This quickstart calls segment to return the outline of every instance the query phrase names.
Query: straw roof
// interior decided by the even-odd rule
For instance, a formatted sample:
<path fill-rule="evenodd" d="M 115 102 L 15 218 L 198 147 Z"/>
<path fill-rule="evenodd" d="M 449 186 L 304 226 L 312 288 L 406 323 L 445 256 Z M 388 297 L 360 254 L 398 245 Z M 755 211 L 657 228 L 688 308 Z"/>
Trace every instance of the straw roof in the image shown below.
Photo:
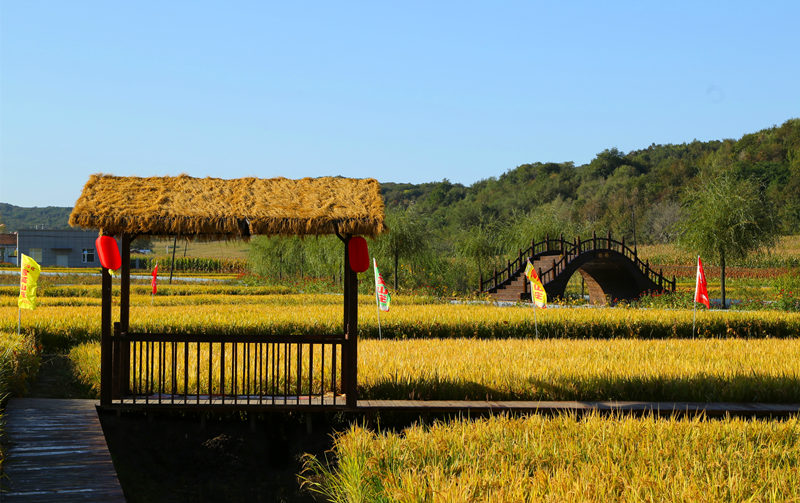
<path fill-rule="evenodd" d="M 205 237 L 245 237 L 253 234 L 276 235 L 318 235 L 335 233 L 372 236 L 384 232 L 384 206 L 378 182 L 373 179 L 353 179 L 337 177 L 306 178 L 298 180 L 279 178 L 266 179 L 252 178 L 231 179 L 195 178 L 184 175 L 173 177 L 125 177 L 97 174 L 89 178 L 70 216 L 69 225 L 101 230 L 109 235 L 132 234 L 200 236 Z"/>

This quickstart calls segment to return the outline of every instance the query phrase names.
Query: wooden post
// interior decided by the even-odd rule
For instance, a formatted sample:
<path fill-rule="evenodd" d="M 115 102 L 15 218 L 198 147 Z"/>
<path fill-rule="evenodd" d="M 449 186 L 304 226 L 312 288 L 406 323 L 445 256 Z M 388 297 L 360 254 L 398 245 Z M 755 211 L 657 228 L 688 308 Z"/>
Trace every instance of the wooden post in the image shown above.
<path fill-rule="evenodd" d="M 173 245 L 172 262 L 171 260 L 170 272 L 169 283 L 171 286 L 173 277 L 175 258 L 175 253 L 178 234 L 175 234 Z"/>
<path fill-rule="evenodd" d="M 343 281 L 343 332 L 346 338 L 349 325 L 348 323 L 350 311 L 349 307 L 350 297 L 350 275 L 346 272 L 350 269 L 348 265 L 349 259 L 348 242 L 349 236 L 342 238 L 344 246 Z M 342 388 L 343 392 L 349 396 L 350 383 L 349 382 L 350 375 L 347 368 L 349 355 L 349 347 L 346 341 L 342 346 L 341 365 L 341 370 Z"/>
<path fill-rule="evenodd" d="M 101 295 L 102 299 L 101 308 L 101 383 L 100 396 L 101 406 L 110 406 L 112 399 L 112 382 L 113 344 L 111 332 L 111 316 L 112 286 L 111 277 L 107 268 L 101 268 Z"/>
<path fill-rule="evenodd" d="M 550 251 L 550 245 L 549 234 L 546 234 L 545 239 L 545 251 Z"/>
<path fill-rule="evenodd" d="M 560 249 L 562 256 L 564 253 L 565 245 L 564 236 L 562 232 L 560 235 Z"/>
<path fill-rule="evenodd" d="M 124 339 L 116 341 L 120 348 L 120 372 L 119 376 L 121 381 L 119 388 L 122 394 L 129 394 L 130 376 L 130 343 L 127 339 L 127 334 L 129 330 L 130 306 L 130 277 L 131 265 L 130 256 L 131 234 L 123 234 L 121 238 L 121 246 L 122 250 L 121 257 L 122 264 L 120 282 L 121 286 L 120 297 L 120 332 L 125 334 Z"/>
<path fill-rule="evenodd" d="M 497 267 L 495 265 L 494 270 L 494 288 L 496 289 L 498 285 L 498 279 L 497 281 L 498 275 Z"/>
<path fill-rule="evenodd" d="M 607 247 L 608 249 L 612 249 L 611 240 L 611 233 L 609 229 L 607 232 Z"/>
<path fill-rule="evenodd" d="M 357 390 L 357 365 L 358 361 L 357 354 L 358 320 L 358 281 L 357 274 L 350 268 L 348 244 L 351 236 L 347 235 L 345 242 L 345 258 L 344 321 L 345 341 L 343 345 L 342 375 L 344 388 L 346 395 L 346 404 L 348 408 L 356 408 L 358 399 Z"/>
<path fill-rule="evenodd" d="M 596 231 L 593 231 L 593 250 L 596 250 L 597 248 L 597 242 Z"/>

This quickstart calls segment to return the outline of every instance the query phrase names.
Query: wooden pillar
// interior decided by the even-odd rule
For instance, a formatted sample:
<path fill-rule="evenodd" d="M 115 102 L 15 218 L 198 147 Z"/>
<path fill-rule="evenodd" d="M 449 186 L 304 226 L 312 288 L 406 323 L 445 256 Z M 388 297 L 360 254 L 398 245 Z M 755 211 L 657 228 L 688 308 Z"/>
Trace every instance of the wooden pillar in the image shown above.
<path fill-rule="evenodd" d="M 112 382 L 113 344 L 111 330 L 112 286 L 111 277 L 107 268 L 101 268 L 101 295 L 102 299 L 101 308 L 101 385 L 100 396 L 101 406 L 110 406 L 112 398 Z"/>
<path fill-rule="evenodd" d="M 127 339 L 127 335 L 129 331 L 130 305 L 130 275 L 131 267 L 130 254 L 131 240 L 132 236 L 129 234 L 123 234 L 121 238 L 121 263 L 122 261 L 120 282 L 121 286 L 120 295 L 120 332 L 125 334 L 124 339 L 116 342 L 120 347 L 120 392 L 123 394 L 130 394 L 130 343 Z"/>
<path fill-rule="evenodd" d="M 346 394 L 346 404 L 348 408 L 356 408 L 358 399 L 357 388 L 357 366 L 358 362 L 357 351 L 358 323 L 358 280 L 357 275 L 351 268 L 349 262 L 349 241 L 351 236 L 347 235 L 344 241 L 345 247 L 344 267 L 345 271 L 344 304 L 344 323 L 345 341 L 343 345 L 342 373 L 343 387 Z"/>

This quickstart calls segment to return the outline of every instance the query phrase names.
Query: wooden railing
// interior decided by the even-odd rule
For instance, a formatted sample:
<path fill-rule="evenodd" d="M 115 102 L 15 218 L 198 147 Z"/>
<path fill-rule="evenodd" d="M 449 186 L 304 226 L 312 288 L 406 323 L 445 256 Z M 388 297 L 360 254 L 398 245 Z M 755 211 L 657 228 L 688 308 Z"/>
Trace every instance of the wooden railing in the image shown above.
<path fill-rule="evenodd" d="M 538 243 L 532 242 L 531 246 L 525 250 L 520 250 L 518 256 L 513 260 L 507 260 L 507 266 L 499 272 L 496 268 L 493 277 L 485 281 L 480 278 L 480 291 L 485 292 L 494 290 L 511 282 L 520 270 L 524 268 L 529 259 L 533 260 L 538 255 L 551 255 L 556 254 L 561 256 L 550 269 L 537 271 L 544 286 L 554 280 L 567 269 L 568 265 L 582 254 L 589 252 L 606 251 L 618 252 L 628 259 L 651 281 L 662 289 L 675 291 L 676 285 L 676 278 L 668 279 L 663 275 L 663 270 L 655 271 L 649 264 L 649 260 L 643 261 L 639 258 L 636 248 L 632 249 L 625 244 L 624 238 L 620 241 L 613 239 L 610 235 L 598 237 L 594 232 L 592 238 L 583 240 L 578 236 L 573 242 L 565 241 L 563 235 L 556 239 L 546 238 Z"/>
<path fill-rule="evenodd" d="M 122 333 L 116 324 L 112 352 L 116 363 L 112 377 L 112 402 L 131 405 L 188 405 L 212 408 L 231 405 L 292 406 L 345 406 L 342 363 L 344 335 L 265 336 L 165 334 L 147 333 Z"/>

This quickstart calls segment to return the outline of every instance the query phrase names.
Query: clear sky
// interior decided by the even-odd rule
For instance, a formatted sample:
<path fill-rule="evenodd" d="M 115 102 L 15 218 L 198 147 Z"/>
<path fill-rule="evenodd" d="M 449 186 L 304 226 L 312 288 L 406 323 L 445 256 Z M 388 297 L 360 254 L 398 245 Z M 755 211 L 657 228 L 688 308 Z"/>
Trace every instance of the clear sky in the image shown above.
<path fill-rule="evenodd" d="M 0 0 L 0 201 L 22 206 L 73 205 L 90 174 L 157 175 L 292 177 L 337 175 L 416 183 L 446 179 L 467 184 L 502 173 L 524 163 L 542 161 L 586 163 L 607 147 L 627 151 L 655 144 L 737 137 L 800 116 L 800 2 L 504 2 L 438 1 L 368 2 L 34 1 Z"/>

